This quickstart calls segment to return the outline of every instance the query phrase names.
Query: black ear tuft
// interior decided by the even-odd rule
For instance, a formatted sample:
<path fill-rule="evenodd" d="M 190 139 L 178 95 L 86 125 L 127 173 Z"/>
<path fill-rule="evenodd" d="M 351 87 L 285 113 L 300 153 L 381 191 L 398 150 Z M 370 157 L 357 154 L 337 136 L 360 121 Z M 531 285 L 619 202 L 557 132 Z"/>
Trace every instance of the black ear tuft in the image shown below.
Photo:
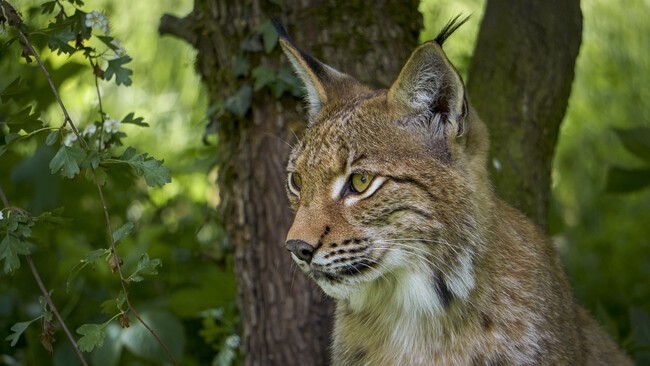
<path fill-rule="evenodd" d="M 295 44 L 295 43 L 280 20 L 276 16 L 272 16 L 270 19 L 280 38 L 283 38 L 289 41 L 291 42 L 289 43 Z"/>
<path fill-rule="evenodd" d="M 461 18 L 461 14 L 457 15 L 448 22 L 434 39 L 434 40 L 438 45 L 442 46 L 445 40 L 450 36 L 461 26 L 466 22 L 467 22 L 471 15 L 469 15 L 459 20 Z"/>

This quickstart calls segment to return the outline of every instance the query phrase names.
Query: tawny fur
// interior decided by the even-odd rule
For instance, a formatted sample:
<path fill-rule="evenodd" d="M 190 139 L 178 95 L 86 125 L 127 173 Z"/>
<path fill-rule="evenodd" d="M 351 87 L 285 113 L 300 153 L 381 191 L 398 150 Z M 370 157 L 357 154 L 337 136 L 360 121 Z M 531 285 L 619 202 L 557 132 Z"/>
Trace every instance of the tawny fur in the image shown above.
<path fill-rule="evenodd" d="M 337 301 L 332 348 L 333 365 L 494 365 L 632 365 L 630 361 L 598 325 L 576 304 L 554 248 L 542 232 L 526 217 L 497 198 L 491 188 L 486 167 L 488 136 L 486 128 L 467 102 L 462 81 L 438 44 L 429 42 L 416 49 L 390 90 L 372 91 L 346 75 L 307 59 L 289 40 L 282 38 L 281 43 L 307 87 L 310 110 L 310 126 L 288 159 L 289 197 L 297 216 L 286 240 L 308 243 L 314 251 L 310 257 L 301 259 L 295 250 L 292 255 L 298 265 Z M 350 176 L 358 172 L 375 177 L 364 192 L 356 192 L 350 188 Z"/>

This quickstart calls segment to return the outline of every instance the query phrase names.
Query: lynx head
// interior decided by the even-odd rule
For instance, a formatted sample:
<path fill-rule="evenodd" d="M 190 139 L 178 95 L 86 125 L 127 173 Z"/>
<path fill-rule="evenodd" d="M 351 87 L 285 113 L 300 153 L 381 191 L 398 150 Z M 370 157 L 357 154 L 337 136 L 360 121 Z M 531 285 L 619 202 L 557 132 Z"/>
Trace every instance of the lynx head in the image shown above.
<path fill-rule="evenodd" d="M 480 250 L 479 227 L 490 200 L 485 161 L 487 138 L 485 128 L 469 105 L 461 78 L 442 50 L 442 42 L 464 22 L 456 18 L 446 26 L 435 40 L 420 45 L 411 55 L 393 85 L 387 90 L 371 90 L 351 77 L 315 59 L 296 47 L 283 30 L 279 29 L 282 48 L 305 85 L 308 100 L 309 122 L 307 130 L 290 155 L 287 168 L 288 195 L 295 214 L 295 220 L 287 236 L 286 245 L 296 263 L 332 297 L 361 305 L 379 297 L 375 291 L 403 291 L 388 283 L 400 284 L 406 279 L 416 286 L 404 291 L 429 291 L 439 302 L 428 306 L 442 307 L 456 298 L 466 298 L 474 285 L 472 258 Z"/>

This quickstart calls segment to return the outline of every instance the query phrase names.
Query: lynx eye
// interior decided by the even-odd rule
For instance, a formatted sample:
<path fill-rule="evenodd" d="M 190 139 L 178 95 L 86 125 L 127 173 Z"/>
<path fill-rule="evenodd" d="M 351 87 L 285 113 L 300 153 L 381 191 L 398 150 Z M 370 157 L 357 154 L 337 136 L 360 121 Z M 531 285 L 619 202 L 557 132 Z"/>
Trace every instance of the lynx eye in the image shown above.
<path fill-rule="evenodd" d="M 363 193 L 367 189 L 374 178 L 374 176 L 369 174 L 363 173 L 356 173 L 351 175 L 351 187 L 354 192 L 359 193 Z"/>
<path fill-rule="evenodd" d="M 299 174 L 294 172 L 290 172 L 288 177 L 289 187 L 292 193 L 296 195 L 299 195 L 301 190 L 302 182 L 301 178 Z"/>

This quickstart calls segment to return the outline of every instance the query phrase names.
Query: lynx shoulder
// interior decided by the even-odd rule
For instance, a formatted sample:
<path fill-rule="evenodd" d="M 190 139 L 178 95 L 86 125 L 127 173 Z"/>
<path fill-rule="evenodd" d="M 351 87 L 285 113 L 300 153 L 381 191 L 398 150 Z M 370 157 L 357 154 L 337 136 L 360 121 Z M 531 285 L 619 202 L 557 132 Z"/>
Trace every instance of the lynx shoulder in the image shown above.
<path fill-rule="evenodd" d="M 333 365 L 632 365 L 629 359 L 575 301 L 552 244 L 532 222 L 496 197 L 491 188 L 486 167 L 488 131 L 468 102 L 463 81 L 442 50 L 443 41 L 464 22 L 456 19 L 448 24 L 436 39 L 415 49 L 389 90 L 373 90 L 303 52 L 279 29 L 283 49 L 307 90 L 309 126 L 288 160 L 288 195 L 296 216 L 285 243 L 297 265 L 337 302 L 332 347 Z"/>

